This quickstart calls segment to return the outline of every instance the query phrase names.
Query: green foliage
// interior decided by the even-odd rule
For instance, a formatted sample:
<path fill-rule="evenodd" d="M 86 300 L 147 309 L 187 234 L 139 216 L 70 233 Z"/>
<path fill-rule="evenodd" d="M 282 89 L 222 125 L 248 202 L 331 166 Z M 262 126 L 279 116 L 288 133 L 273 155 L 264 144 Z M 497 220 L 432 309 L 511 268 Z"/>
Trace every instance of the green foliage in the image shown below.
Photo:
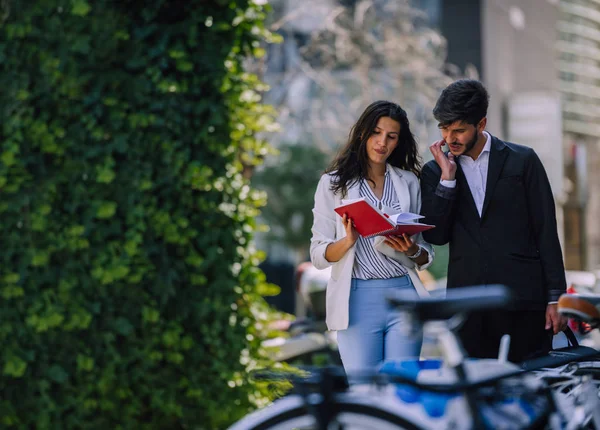
<path fill-rule="evenodd" d="M 428 269 L 428 270 L 436 280 L 447 276 L 448 263 L 449 255 L 449 249 L 447 244 L 442 246 L 434 246 L 435 252 L 435 256 L 434 260 L 432 264 Z"/>
<path fill-rule="evenodd" d="M 265 389 L 250 382 L 246 371 L 261 363 L 259 341 L 269 311 L 256 290 L 266 282 L 257 265 L 262 257 L 251 246 L 256 216 L 265 199 L 242 175 L 244 168 L 258 164 L 268 149 L 254 134 L 269 127 L 272 113 L 259 103 L 261 86 L 256 77 L 244 72 L 241 65 L 245 56 L 259 54 L 259 42 L 269 34 L 263 29 L 264 7 L 246 0 L 94 0 L 8 0 L 0 5 L 0 133 L 0 229 L 3 251 L 0 255 L 0 367 L 0 428 L 71 429 L 133 429 L 222 428 L 265 400 Z"/>
<path fill-rule="evenodd" d="M 286 144 L 281 147 L 279 156 L 266 167 L 254 175 L 253 184 L 258 188 L 265 191 L 268 197 L 268 203 L 261 213 L 270 228 L 267 238 L 272 241 L 283 243 L 299 252 L 303 257 L 307 257 L 313 219 L 312 209 L 314 205 L 314 195 L 317 183 L 331 157 L 315 146 L 303 144 Z"/>

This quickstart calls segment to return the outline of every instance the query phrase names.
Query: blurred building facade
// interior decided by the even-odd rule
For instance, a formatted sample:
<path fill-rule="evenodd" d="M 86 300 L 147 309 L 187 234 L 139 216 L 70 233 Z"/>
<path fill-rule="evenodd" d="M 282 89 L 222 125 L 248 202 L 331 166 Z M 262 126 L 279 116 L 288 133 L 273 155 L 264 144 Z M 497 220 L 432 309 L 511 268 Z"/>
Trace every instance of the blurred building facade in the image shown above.
<path fill-rule="evenodd" d="M 600 138 L 600 2 L 593 0 L 563 0 L 559 2 L 558 33 L 558 68 L 560 80 L 560 88 L 563 98 L 563 116 L 564 144 L 568 189 L 569 193 L 565 205 L 566 247 L 565 251 L 567 264 L 570 268 L 595 270 L 600 269 L 600 223 L 596 222 L 600 214 L 600 154 L 599 150 Z"/>
<path fill-rule="evenodd" d="M 471 65 L 478 70 L 491 95 L 488 129 L 500 138 L 533 147 L 546 167 L 556 200 L 559 229 L 567 270 L 600 270 L 600 223 L 596 222 L 600 213 L 600 88 L 600 3 L 596 0 L 428 0 L 439 28 L 448 43 L 448 61 L 460 67 Z"/>

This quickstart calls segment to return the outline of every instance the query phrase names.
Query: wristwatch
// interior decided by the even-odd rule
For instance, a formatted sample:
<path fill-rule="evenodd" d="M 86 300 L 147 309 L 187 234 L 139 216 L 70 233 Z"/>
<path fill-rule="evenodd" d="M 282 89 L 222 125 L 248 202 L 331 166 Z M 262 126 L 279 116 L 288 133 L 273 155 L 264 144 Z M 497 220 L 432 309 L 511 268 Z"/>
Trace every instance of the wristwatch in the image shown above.
<path fill-rule="evenodd" d="M 413 260 L 419 258 L 417 257 L 421 256 L 423 249 L 422 247 L 418 245 L 418 250 L 415 254 L 411 255 L 407 255 L 408 258 L 413 259 Z"/>

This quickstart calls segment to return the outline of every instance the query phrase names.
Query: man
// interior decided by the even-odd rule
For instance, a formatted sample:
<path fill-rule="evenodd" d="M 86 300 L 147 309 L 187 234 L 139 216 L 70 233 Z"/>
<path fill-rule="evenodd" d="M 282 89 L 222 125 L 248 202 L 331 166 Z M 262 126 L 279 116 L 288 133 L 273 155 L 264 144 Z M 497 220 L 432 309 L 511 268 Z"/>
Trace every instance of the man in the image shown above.
<path fill-rule="evenodd" d="M 433 111 L 443 138 L 429 146 L 434 158 L 423 167 L 421 176 L 422 212 L 426 222 L 437 227 L 422 234 L 425 240 L 436 245 L 449 244 L 448 288 L 476 285 L 503 284 L 509 286 L 516 300 L 510 309 L 471 313 L 458 334 L 469 356 L 481 358 L 497 357 L 501 336 L 508 333 L 511 337 L 509 361 L 519 362 L 531 356 L 547 352 L 552 346 L 552 335 L 566 328 L 566 319 L 558 314 L 556 301 L 566 289 L 565 271 L 557 232 L 554 199 L 546 173 L 537 155 L 531 148 L 502 141 L 485 131 L 489 96 L 483 85 L 476 80 L 460 80 L 448 86 L 442 93 Z M 442 151 L 443 145 L 448 145 L 448 153 Z"/>

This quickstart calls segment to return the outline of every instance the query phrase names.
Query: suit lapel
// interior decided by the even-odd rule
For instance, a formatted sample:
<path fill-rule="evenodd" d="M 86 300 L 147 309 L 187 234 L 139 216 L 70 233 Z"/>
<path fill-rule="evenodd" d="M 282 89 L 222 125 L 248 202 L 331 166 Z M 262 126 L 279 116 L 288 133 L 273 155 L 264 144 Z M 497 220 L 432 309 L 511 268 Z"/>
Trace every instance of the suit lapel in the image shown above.
<path fill-rule="evenodd" d="M 497 183 L 505 162 L 508 155 L 508 151 L 506 151 L 506 145 L 498 139 L 492 136 L 489 161 L 485 195 L 481 219 L 485 215 L 487 207 L 488 207 L 493 195 L 494 189 Z"/>

